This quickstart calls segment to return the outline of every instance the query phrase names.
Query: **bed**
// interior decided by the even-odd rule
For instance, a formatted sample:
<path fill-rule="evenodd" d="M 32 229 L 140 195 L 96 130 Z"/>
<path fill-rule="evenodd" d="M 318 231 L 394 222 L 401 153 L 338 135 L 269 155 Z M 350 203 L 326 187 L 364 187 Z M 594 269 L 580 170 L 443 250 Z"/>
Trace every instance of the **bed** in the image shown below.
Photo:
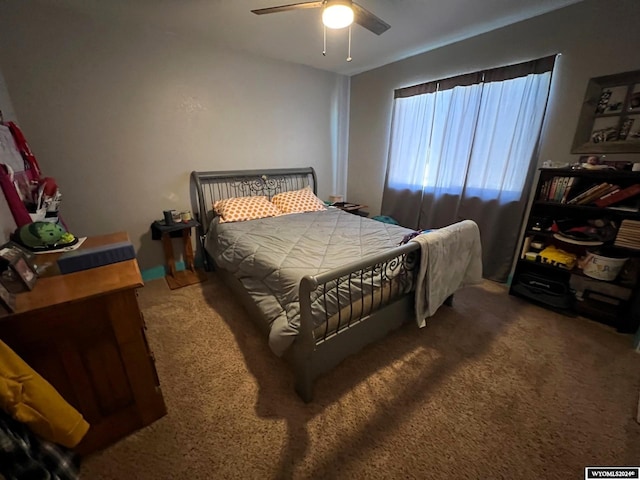
<path fill-rule="evenodd" d="M 214 212 L 213 205 L 222 200 L 262 197 L 275 201 L 282 196 L 308 190 L 317 194 L 317 179 L 312 167 L 253 171 L 192 172 L 199 221 L 201 226 L 199 247 L 207 268 L 216 269 L 242 301 L 254 322 L 265 334 L 274 353 L 288 360 L 294 369 L 296 393 L 306 402 L 312 401 L 314 379 L 365 346 L 380 339 L 407 321 L 415 319 L 414 304 L 421 256 L 425 254 L 419 242 L 407 241 L 417 233 L 403 227 L 379 222 L 330 207 L 301 213 L 281 214 L 243 221 L 225 222 Z M 449 293 L 444 303 L 451 304 L 452 297 Z"/>

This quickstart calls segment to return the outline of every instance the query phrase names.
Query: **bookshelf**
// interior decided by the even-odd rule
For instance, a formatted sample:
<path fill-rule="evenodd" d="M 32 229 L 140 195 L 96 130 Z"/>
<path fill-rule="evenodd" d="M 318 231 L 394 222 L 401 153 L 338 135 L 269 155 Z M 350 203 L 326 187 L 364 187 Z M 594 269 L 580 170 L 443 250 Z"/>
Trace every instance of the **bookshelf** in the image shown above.
<path fill-rule="evenodd" d="M 571 315 L 582 315 L 610 325 L 625 333 L 635 332 L 640 322 L 639 280 L 640 264 L 640 172 L 610 170 L 566 169 L 542 168 L 539 172 L 538 181 L 526 222 L 525 232 L 520 248 L 510 288 L 511 294 Z"/>
<path fill-rule="evenodd" d="M 600 170 L 540 169 L 540 179 L 536 192 L 536 201 L 543 202 L 577 206 L 608 207 L 633 212 L 640 212 L 640 172 Z"/>

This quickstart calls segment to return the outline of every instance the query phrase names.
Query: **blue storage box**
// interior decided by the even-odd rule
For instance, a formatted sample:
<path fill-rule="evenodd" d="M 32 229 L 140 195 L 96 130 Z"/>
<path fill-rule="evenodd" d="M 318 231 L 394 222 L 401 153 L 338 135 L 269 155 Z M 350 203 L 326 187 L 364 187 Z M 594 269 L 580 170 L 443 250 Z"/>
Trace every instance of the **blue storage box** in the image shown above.
<path fill-rule="evenodd" d="M 61 273 L 65 274 L 102 266 L 123 261 L 130 260 L 135 258 L 135 251 L 133 245 L 129 242 L 118 242 L 112 244 L 101 246 L 76 250 L 64 253 L 58 258 L 57 263 Z"/>

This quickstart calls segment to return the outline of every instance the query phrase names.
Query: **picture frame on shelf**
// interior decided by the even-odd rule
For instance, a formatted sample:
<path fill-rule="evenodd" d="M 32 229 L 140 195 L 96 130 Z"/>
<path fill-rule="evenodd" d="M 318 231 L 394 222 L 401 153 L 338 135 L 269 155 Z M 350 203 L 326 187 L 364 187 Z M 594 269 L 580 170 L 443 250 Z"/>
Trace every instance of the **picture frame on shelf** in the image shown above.
<path fill-rule="evenodd" d="M 592 78 L 588 82 L 573 142 L 571 153 L 577 154 L 640 153 L 640 70 Z"/>
<path fill-rule="evenodd" d="M 21 245 L 13 241 L 10 241 L 0 246 L 0 251 L 6 248 L 11 250 L 24 257 L 27 262 L 32 268 L 33 270 L 37 270 L 35 266 L 35 254 L 27 249 Z"/>
<path fill-rule="evenodd" d="M 16 261 L 12 266 L 12 268 L 23 283 L 29 290 L 32 290 L 35 284 L 37 279 L 37 275 L 36 273 L 27 262 L 24 257 L 19 257 Z"/>
<path fill-rule="evenodd" d="M 616 113 L 621 113 L 626 99 L 628 87 L 623 85 L 624 86 L 608 87 L 602 88 L 599 101 L 596 110 L 595 114 Z"/>
<path fill-rule="evenodd" d="M 4 244 L 0 249 L 0 283 L 11 293 L 19 293 L 23 291 L 32 290 L 38 277 L 37 272 L 31 262 L 27 257 L 22 249 L 16 247 L 9 244 Z"/>
<path fill-rule="evenodd" d="M 617 141 L 619 138 L 620 127 L 619 125 L 619 117 L 607 117 L 603 118 L 595 118 L 590 135 L 590 142 L 594 144 Z"/>
<path fill-rule="evenodd" d="M 627 116 L 623 125 L 619 136 L 621 140 L 638 143 L 640 146 L 640 111 L 638 111 L 638 115 L 631 115 Z"/>

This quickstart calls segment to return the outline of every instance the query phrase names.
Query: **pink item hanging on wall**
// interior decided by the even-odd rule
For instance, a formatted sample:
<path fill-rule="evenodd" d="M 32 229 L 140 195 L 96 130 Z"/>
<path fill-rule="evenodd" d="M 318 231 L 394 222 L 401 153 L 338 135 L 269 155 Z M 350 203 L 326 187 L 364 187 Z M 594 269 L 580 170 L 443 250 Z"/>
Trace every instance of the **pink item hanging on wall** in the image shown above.
<path fill-rule="evenodd" d="M 31 218 L 25 206 L 16 189 L 6 165 L 0 164 L 0 184 L 10 210 L 18 227 L 31 223 Z"/>

